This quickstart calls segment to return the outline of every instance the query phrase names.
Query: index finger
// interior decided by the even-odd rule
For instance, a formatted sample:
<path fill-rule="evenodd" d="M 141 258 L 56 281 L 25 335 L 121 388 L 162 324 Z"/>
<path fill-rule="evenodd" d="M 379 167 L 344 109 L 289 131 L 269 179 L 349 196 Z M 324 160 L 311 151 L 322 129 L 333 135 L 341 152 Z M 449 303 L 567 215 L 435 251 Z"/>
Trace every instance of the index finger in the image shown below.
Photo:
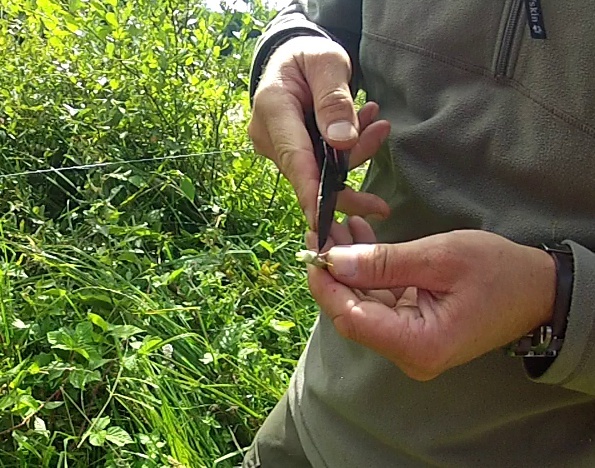
<path fill-rule="evenodd" d="M 315 228 L 316 205 L 320 178 L 311 138 L 306 128 L 301 106 L 297 105 L 296 107 L 288 107 L 267 120 L 267 130 L 275 153 L 275 160 L 280 171 L 289 181 L 293 188 L 310 227 Z"/>
<path fill-rule="evenodd" d="M 308 265 L 308 284 L 313 297 L 319 305 L 321 309 L 332 321 L 339 334 L 345 338 L 356 342 L 397 363 L 407 354 L 411 341 L 418 338 L 420 329 L 424 325 L 423 317 L 416 320 L 410 315 L 398 314 L 391 308 L 373 298 L 360 297 L 350 288 L 341 283 L 337 282 L 327 270 L 317 268 Z"/>

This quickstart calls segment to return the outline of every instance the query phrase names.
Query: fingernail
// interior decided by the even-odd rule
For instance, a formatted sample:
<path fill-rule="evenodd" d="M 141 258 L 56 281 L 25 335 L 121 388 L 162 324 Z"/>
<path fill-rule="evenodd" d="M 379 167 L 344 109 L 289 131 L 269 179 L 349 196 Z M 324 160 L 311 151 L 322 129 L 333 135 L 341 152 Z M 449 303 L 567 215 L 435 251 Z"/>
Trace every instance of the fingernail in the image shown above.
<path fill-rule="evenodd" d="M 333 140 L 340 141 L 345 141 L 357 138 L 358 136 L 357 131 L 351 122 L 347 121 L 337 121 L 330 124 L 327 128 L 327 134 L 328 138 Z"/>
<path fill-rule="evenodd" d="M 374 248 L 374 244 L 356 244 L 349 246 L 339 246 L 333 247 L 329 250 L 327 259 L 331 266 L 332 271 L 338 276 L 351 277 L 357 275 L 359 255 L 370 253 Z"/>

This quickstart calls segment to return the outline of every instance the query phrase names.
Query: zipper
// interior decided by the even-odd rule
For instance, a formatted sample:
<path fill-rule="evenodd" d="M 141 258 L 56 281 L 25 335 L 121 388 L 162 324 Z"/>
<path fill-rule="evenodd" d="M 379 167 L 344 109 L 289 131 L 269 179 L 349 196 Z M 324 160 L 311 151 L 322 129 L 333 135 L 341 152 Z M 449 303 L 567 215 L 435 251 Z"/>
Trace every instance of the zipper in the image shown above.
<path fill-rule="evenodd" d="M 518 30 L 518 26 L 523 10 L 523 2 L 526 0 L 513 0 L 509 11 L 503 36 L 500 43 L 500 47 L 495 68 L 495 76 L 499 78 L 505 77 L 509 64 L 512 53 L 512 47 Z"/>

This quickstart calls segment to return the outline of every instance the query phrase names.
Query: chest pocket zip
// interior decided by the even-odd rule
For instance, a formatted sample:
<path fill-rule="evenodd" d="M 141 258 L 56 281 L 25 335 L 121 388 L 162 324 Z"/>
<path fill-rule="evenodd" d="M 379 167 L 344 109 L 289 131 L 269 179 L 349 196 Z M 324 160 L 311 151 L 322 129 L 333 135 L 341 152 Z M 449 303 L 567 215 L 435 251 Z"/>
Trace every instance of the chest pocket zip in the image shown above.
<path fill-rule="evenodd" d="M 519 21 L 521 20 L 523 9 L 523 0 L 513 0 L 512 4 L 509 10 L 504 31 L 501 40 L 495 67 L 495 76 L 498 78 L 505 78 L 507 75 L 512 53 L 512 49 L 518 30 Z"/>
<path fill-rule="evenodd" d="M 513 0 L 509 10 L 504 31 L 501 40 L 495 67 L 495 76 L 498 78 L 504 78 L 512 75 L 511 64 L 512 52 L 516 37 L 519 33 L 519 23 L 523 16 L 523 4 L 526 11 L 526 17 L 527 23 L 532 39 L 542 40 L 547 38 L 543 17 L 543 13 L 540 0 Z"/>

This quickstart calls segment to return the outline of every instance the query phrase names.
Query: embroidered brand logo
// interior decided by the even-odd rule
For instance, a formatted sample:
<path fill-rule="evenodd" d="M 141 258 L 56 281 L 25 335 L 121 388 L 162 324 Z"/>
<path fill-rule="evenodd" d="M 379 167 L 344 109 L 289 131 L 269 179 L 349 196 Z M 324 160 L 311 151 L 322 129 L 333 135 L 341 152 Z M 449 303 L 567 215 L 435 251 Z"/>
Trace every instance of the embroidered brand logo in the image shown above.
<path fill-rule="evenodd" d="M 543 11 L 541 5 L 540 0 L 525 0 L 524 5 L 525 3 L 526 14 L 530 32 L 533 39 L 546 39 L 546 34 L 543 15 Z"/>
<path fill-rule="evenodd" d="M 530 0 L 529 2 L 529 6 L 530 22 L 533 23 L 538 23 L 540 19 L 541 13 L 539 5 L 538 5 L 536 0 Z"/>

